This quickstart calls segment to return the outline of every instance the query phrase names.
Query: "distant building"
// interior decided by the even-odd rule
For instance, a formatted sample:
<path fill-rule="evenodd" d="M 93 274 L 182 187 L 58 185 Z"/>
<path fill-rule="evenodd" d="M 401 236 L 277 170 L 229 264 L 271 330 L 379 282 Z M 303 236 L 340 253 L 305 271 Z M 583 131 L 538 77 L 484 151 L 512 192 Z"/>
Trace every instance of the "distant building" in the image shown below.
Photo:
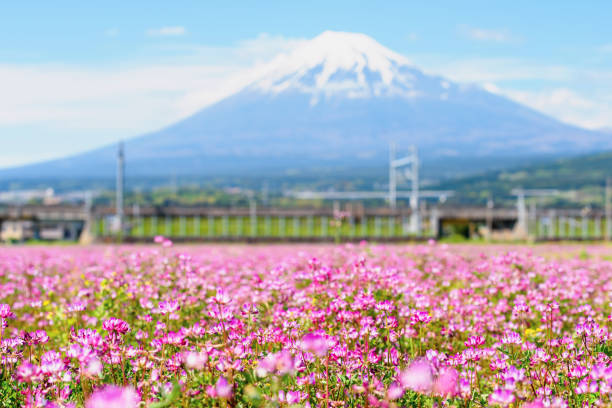
<path fill-rule="evenodd" d="M 83 229 L 83 223 L 79 221 L 71 221 L 66 220 L 62 221 L 39 221 L 37 227 L 37 237 L 42 240 L 59 240 L 76 241 L 78 240 Z"/>
<path fill-rule="evenodd" d="M 22 241 L 35 238 L 35 234 L 34 223 L 30 220 L 8 220 L 3 222 L 0 231 L 0 240 L 5 242 L 14 241 Z"/>

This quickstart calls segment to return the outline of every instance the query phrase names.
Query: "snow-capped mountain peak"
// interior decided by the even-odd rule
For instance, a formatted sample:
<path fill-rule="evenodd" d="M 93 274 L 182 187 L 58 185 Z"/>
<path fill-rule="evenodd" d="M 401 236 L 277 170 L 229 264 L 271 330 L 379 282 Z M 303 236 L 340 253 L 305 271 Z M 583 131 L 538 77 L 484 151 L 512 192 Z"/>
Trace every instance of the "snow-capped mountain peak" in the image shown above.
<path fill-rule="evenodd" d="M 387 141 L 395 141 L 399 147 L 416 144 L 423 159 L 425 174 L 435 168 L 438 175 L 453 176 L 472 170 L 516 165 L 520 160 L 583 153 L 612 147 L 610 134 L 584 130 L 555 120 L 505 98 L 474 86 L 458 85 L 439 77 L 424 74 L 403 57 L 362 34 L 326 32 L 263 66 L 255 67 L 247 77 L 256 81 L 192 115 L 163 129 L 126 142 L 130 175 L 164 179 L 170 174 L 203 177 L 229 176 L 227 180 L 267 178 L 281 182 L 303 179 L 281 176 L 291 174 L 320 179 L 344 171 L 352 177 L 367 172 L 368 176 L 386 168 L 388 160 Z M 37 178 L 41 175 L 71 179 L 75 175 L 100 179 L 114 173 L 116 146 L 110 146 L 68 158 L 0 172 L 0 179 L 16 180 L 20 177 Z"/>
<path fill-rule="evenodd" d="M 430 79 L 422 80 L 423 74 L 412 66 L 407 58 L 385 47 L 366 34 L 326 31 L 313 39 L 304 43 L 289 53 L 280 55 L 264 67 L 261 76 L 249 87 L 263 92 L 275 94 L 287 91 L 295 91 L 312 95 L 315 103 L 320 96 L 340 95 L 354 98 L 378 96 L 402 96 L 412 98 L 431 91 L 434 85 L 436 95 L 446 92 L 449 84 L 436 78 L 432 83 L 427 83 Z"/>

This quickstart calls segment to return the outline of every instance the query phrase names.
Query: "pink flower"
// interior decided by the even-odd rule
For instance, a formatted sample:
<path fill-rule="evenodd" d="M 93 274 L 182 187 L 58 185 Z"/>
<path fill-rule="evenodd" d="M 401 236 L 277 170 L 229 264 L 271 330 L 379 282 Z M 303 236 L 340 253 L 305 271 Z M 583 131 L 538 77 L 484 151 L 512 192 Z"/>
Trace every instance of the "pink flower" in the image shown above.
<path fill-rule="evenodd" d="M 207 392 L 210 397 L 215 398 L 221 398 L 226 399 L 231 398 L 233 393 L 232 388 L 232 384 L 229 384 L 227 380 L 223 377 L 220 377 L 214 387 L 210 385 L 207 389 Z"/>
<path fill-rule="evenodd" d="M 514 402 L 515 398 L 511 390 L 497 388 L 489 397 L 489 403 L 498 405 L 507 406 Z"/>
<path fill-rule="evenodd" d="M 328 342 L 323 336 L 313 333 L 309 333 L 304 336 L 301 341 L 301 346 L 302 350 L 312 353 L 319 357 L 325 356 L 329 348 Z"/>
<path fill-rule="evenodd" d="M 439 374 L 434 383 L 433 390 L 435 394 L 444 397 L 451 397 L 455 396 L 458 392 L 458 382 L 459 374 L 454 368 L 446 367 L 441 369 Z"/>
<path fill-rule="evenodd" d="M 395 400 L 401 398 L 404 393 L 404 389 L 398 384 L 396 383 L 392 383 L 387 392 L 387 397 L 391 400 Z"/>
<path fill-rule="evenodd" d="M 296 391 L 288 391 L 286 392 L 282 390 L 280 390 L 278 396 L 279 402 L 283 402 L 289 404 L 295 404 L 299 402 L 300 400 L 300 393 Z"/>
<path fill-rule="evenodd" d="M 92 329 L 80 329 L 77 334 L 73 336 L 74 341 L 82 345 L 87 346 L 94 348 L 100 347 L 103 342 L 103 340 L 101 336 L 96 330 Z"/>
<path fill-rule="evenodd" d="M 466 342 L 464 343 L 466 347 L 477 347 L 484 344 L 486 342 L 485 341 L 484 337 L 480 336 L 470 336 Z"/>
<path fill-rule="evenodd" d="M 519 334 L 510 330 L 507 330 L 502 336 L 500 340 L 502 344 L 522 344 L 523 340 Z"/>
<path fill-rule="evenodd" d="M 68 312 L 70 312 L 72 313 L 84 311 L 86 309 L 86 305 L 83 302 L 77 301 L 68 306 L 67 308 Z"/>
<path fill-rule="evenodd" d="M 415 312 L 411 315 L 410 322 L 411 325 L 415 325 L 419 323 L 426 324 L 430 322 L 431 321 L 431 317 L 428 313 L 428 312 L 423 310 L 419 310 Z"/>
<path fill-rule="evenodd" d="M 97 358 L 91 358 L 87 363 L 85 370 L 85 374 L 86 374 L 90 377 L 100 377 L 103 371 L 103 366 L 99 359 Z"/>
<path fill-rule="evenodd" d="M 103 322 L 103 328 L 107 331 L 111 333 L 115 333 L 124 334 L 129 332 L 130 328 L 128 324 L 124 321 L 115 317 L 108 319 Z"/>
<path fill-rule="evenodd" d="M 166 238 L 160 235 L 158 235 L 154 237 L 154 242 L 160 244 L 162 244 L 164 241 L 165 239 Z"/>
<path fill-rule="evenodd" d="M 17 369 L 17 378 L 22 382 L 26 382 L 28 383 L 41 381 L 39 380 L 42 379 L 42 371 L 39 367 L 28 362 L 23 362 Z"/>
<path fill-rule="evenodd" d="M 23 338 L 25 342 L 29 345 L 34 345 L 43 344 L 48 342 L 49 338 L 47 334 L 44 330 L 38 330 L 36 331 L 31 332 L 27 333 L 28 332 L 24 333 Z"/>
<path fill-rule="evenodd" d="M 219 288 L 216 292 L 214 297 L 208 302 L 212 303 L 216 303 L 220 305 L 225 305 L 230 303 L 231 301 L 231 297 L 225 293 L 225 291 Z"/>
<path fill-rule="evenodd" d="M 15 315 L 12 313 L 10 305 L 6 304 L 0 304 L 0 318 L 5 319 L 14 317 Z"/>
<path fill-rule="evenodd" d="M 175 300 L 171 300 L 167 301 L 162 301 L 160 302 L 158 307 L 157 312 L 163 315 L 164 315 L 176 312 L 180 310 L 180 307 L 179 303 Z"/>
<path fill-rule="evenodd" d="M 293 356 L 288 351 L 284 350 L 277 353 L 270 354 L 260 361 L 256 370 L 257 374 L 262 377 L 270 373 L 281 375 L 292 373 L 295 371 L 295 362 Z"/>
<path fill-rule="evenodd" d="M 523 408 L 543 408 L 545 407 L 543 403 L 539 400 L 535 400 L 535 401 L 523 405 Z"/>
<path fill-rule="evenodd" d="M 191 351 L 193 352 L 188 352 L 184 355 L 184 359 L 186 367 L 197 370 L 202 369 L 208 360 L 208 355 L 204 352 L 199 352 Z"/>
<path fill-rule="evenodd" d="M 86 408 L 137 408 L 140 402 L 140 398 L 136 391 L 131 387 L 118 387 L 113 385 L 109 385 L 104 388 L 93 393 L 89 400 L 86 403 Z"/>
<path fill-rule="evenodd" d="M 402 372 L 399 377 L 401 385 L 405 388 L 422 393 L 428 393 L 431 391 L 433 384 L 433 375 L 431 367 L 429 363 L 426 359 L 417 359 L 411 363 L 409 367 Z"/>

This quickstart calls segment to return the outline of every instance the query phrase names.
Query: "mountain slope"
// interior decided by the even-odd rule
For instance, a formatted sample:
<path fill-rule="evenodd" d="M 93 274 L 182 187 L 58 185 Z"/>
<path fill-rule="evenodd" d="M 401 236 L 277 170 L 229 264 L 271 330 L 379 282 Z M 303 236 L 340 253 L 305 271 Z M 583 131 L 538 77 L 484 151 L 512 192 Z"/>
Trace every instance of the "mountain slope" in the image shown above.
<path fill-rule="evenodd" d="M 553 200 L 581 202 L 589 205 L 593 203 L 603 203 L 603 190 L 606 178 L 612 176 L 612 151 L 600 153 L 560 159 L 539 164 L 515 167 L 505 170 L 491 171 L 467 177 L 444 181 L 436 185 L 435 188 L 456 190 L 458 199 L 467 202 L 485 202 L 490 195 L 498 203 L 514 204 L 515 199 L 511 195 L 511 190 L 515 188 L 536 189 L 556 189 L 562 192 L 574 192 L 570 194 L 563 194 Z"/>
<path fill-rule="evenodd" d="M 612 147 L 609 136 L 562 123 L 519 104 L 474 86 L 457 84 L 439 77 L 427 75 L 411 65 L 406 58 L 386 48 L 363 34 L 325 32 L 292 52 L 275 58 L 262 71 L 258 79 L 237 93 L 169 127 L 128 141 L 126 145 L 128 175 L 133 176 L 187 175 L 207 177 L 225 175 L 272 175 L 316 172 L 321 173 L 359 168 L 385 168 L 388 142 L 395 141 L 400 148 L 415 144 L 419 147 L 426 177 L 438 177 L 476 171 L 544 157 L 556 157 Z M 88 153 L 54 161 L 0 171 L 0 177 L 69 177 L 73 176 L 108 177 L 114 173 L 115 147 L 109 146 Z"/>

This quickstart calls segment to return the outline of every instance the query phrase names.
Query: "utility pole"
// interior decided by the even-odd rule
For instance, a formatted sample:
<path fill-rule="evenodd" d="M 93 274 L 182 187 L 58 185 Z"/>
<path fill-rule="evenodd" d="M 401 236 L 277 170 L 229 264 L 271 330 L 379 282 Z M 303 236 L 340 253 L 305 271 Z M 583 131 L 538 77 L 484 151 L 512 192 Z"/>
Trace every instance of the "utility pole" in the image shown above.
<path fill-rule="evenodd" d="M 117 165 L 116 192 L 116 216 L 117 228 L 119 235 L 119 239 L 121 240 L 123 232 L 124 210 L 123 206 L 124 192 L 124 147 L 123 142 L 120 142 L 118 146 Z"/>
<path fill-rule="evenodd" d="M 486 217 L 487 235 L 487 239 L 489 242 L 492 238 L 493 224 L 493 214 L 494 202 L 491 195 L 489 197 L 486 204 Z"/>
<path fill-rule="evenodd" d="M 268 205 L 269 193 L 269 185 L 267 180 L 265 181 L 264 181 L 261 194 L 262 194 L 262 202 L 263 206 L 267 206 Z"/>
<path fill-rule="evenodd" d="M 250 235 L 253 237 L 257 235 L 257 206 L 253 191 L 249 195 L 249 206 L 250 228 Z"/>
<path fill-rule="evenodd" d="M 606 241 L 609 241 L 611 233 L 612 209 L 611 197 L 612 195 L 612 178 L 608 177 L 606 180 L 605 195 L 605 232 L 604 236 Z"/>
<path fill-rule="evenodd" d="M 389 204 L 392 210 L 396 208 L 397 192 L 397 185 L 396 172 L 395 168 L 393 164 L 395 160 L 395 143 L 390 141 L 389 150 Z"/>
<path fill-rule="evenodd" d="M 410 228 L 411 232 L 418 234 L 420 233 L 420 224 L 419 201 L 419 162 L 417 150 L 416 146 L 411 146 L 412 166 L 410 173 L 411 179 L 411 190 L 410 205 L 411 209 Z"/>

